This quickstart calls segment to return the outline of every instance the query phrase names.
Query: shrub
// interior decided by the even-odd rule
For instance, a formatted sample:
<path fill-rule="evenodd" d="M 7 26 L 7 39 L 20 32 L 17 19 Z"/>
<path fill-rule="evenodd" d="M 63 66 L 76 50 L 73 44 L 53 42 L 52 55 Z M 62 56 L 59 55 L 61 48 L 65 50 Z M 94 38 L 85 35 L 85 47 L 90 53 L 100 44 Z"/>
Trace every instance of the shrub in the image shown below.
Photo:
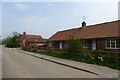
<path fill-rule="evenodd" d="M 33 50 L 29 47 L 24 46 L 21 48 L 25 51 L 27 51 L 31 52 Z"/>
<path fill-rule="evenodd" d="M 21 46 L 20 45 L 18 41 L 17 40 L 18 36 L 14 35 L 15 36 L 8 37 L 2 41 L 2 44 L 5 44 L 6 47 L 13 48 Z"/>
<path fill-rule="evenodd" d="M 83 47 L 82 40 L 74 37 L 74 35 L 69 35 L 69 37 L 67 41 L 68 46 L 66 50 L 68 53 L 75 53 L 73 54 L 83 53 Z"/>

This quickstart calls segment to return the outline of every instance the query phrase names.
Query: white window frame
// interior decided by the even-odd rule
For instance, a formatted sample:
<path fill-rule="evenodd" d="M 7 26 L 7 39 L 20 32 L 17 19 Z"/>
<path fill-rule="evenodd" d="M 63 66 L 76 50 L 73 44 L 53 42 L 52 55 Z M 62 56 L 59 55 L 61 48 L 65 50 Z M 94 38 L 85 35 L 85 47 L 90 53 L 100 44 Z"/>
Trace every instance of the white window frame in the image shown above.
<path fill-rule="evenodd" d="M 92 41 L 92 49 L 93 51 L 97 49 L 96 40 L 94 38 Z"/>
<path fill-rule="evenodd" d="M 86 48 L 87 48 L 87 42 L 85 40 L 83 43 L 83 47 Z M 86 42 L 86 46 L 85 44 Z"/>
<path fill-rule="evenodd" d="M 106 39 L 106 49 L 116 49 L 120 49 L 120 48 L 117 48 L 116 46 L 117 40 L 115 39 Z M 112 40 L 116 41 L 115 42 L 115 47 L 113 48 L 111 46 Z M 110 45 L 109 43 L 110 47 L 107 47 L 107 40 L 110 40 Z"/>

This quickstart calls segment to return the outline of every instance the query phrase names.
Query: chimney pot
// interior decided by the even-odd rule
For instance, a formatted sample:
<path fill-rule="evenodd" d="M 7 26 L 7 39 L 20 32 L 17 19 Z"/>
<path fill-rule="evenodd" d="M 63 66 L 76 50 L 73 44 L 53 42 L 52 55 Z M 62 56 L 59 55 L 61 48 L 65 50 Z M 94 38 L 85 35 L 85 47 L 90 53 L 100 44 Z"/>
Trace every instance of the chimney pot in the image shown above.
<path fill-rule="evenodd" d="M 23 32 L 23 35 L 26 35 L 26 32 Z"/>
<path fill-rule="evenodd" d="M 85 28 L 86 26 L 86 24 L 84 20 L 82 23 L 82 27 Z"/>

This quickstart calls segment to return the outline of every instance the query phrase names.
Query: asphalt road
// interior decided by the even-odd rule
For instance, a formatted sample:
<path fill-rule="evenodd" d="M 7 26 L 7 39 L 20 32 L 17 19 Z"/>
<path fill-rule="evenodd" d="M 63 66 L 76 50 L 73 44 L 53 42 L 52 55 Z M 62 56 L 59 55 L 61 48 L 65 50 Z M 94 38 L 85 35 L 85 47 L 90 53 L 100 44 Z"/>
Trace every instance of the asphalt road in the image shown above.
<path fill-rule="evenodd" d="M 9 48 L 4 48 L 3 46 L 2 51 L 2 56 L 3 54 L 2 61 L 2 77 L 5 78 L 99 78 L 99 76 L 93 74 L 78 70 L 68 67 L 54 63 L 47 61 L 37 58 L 21 53 L 16 51 Z"/>

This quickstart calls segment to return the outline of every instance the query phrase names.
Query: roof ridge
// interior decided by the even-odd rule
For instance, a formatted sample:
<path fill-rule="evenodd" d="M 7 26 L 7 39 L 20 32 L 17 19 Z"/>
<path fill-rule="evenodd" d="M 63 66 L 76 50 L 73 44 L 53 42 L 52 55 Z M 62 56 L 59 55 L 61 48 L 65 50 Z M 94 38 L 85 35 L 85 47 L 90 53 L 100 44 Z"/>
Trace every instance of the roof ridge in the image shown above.
<path fill-rule="evenodd" d="M 91 25 L 85 26 L 88 27 L 93 27 L 98 25 L 109 24 L 107 23 L 112 23 L 120 21 L 120 20 L 114 20 L 116 21 L 112 21 L 100 23 Z M 67 30 L 58 31 L 58 32 L 62 32 L 67 31 L 78 29 L 82 29 L 81 25 L 80 27 L 76 28 L 67 29 Z"/>
<path fill-rule="evenodd" d="M 80 29 L 81 27 L 77 28 L 73 28 L 61 31 L 57 31 L 60 32 L 61 32 L 73 30 Z"/>
<path fill-rule="evenodd" d="M 30 34 L 26 34 L 26 35 L 33 36 L 40 36 L 42 35 L 38 35 L 32 34 L 34 35 Z"/>
<path fill-rule="evenodd" d="M 120 21 L 120 20 L 113 20 L 115 21 L 111 21 L 99 23 L 86 26 L 87 27 L 91 27 L 95 26 L 100 25 L 111 23 L 117 22 Z"/>

